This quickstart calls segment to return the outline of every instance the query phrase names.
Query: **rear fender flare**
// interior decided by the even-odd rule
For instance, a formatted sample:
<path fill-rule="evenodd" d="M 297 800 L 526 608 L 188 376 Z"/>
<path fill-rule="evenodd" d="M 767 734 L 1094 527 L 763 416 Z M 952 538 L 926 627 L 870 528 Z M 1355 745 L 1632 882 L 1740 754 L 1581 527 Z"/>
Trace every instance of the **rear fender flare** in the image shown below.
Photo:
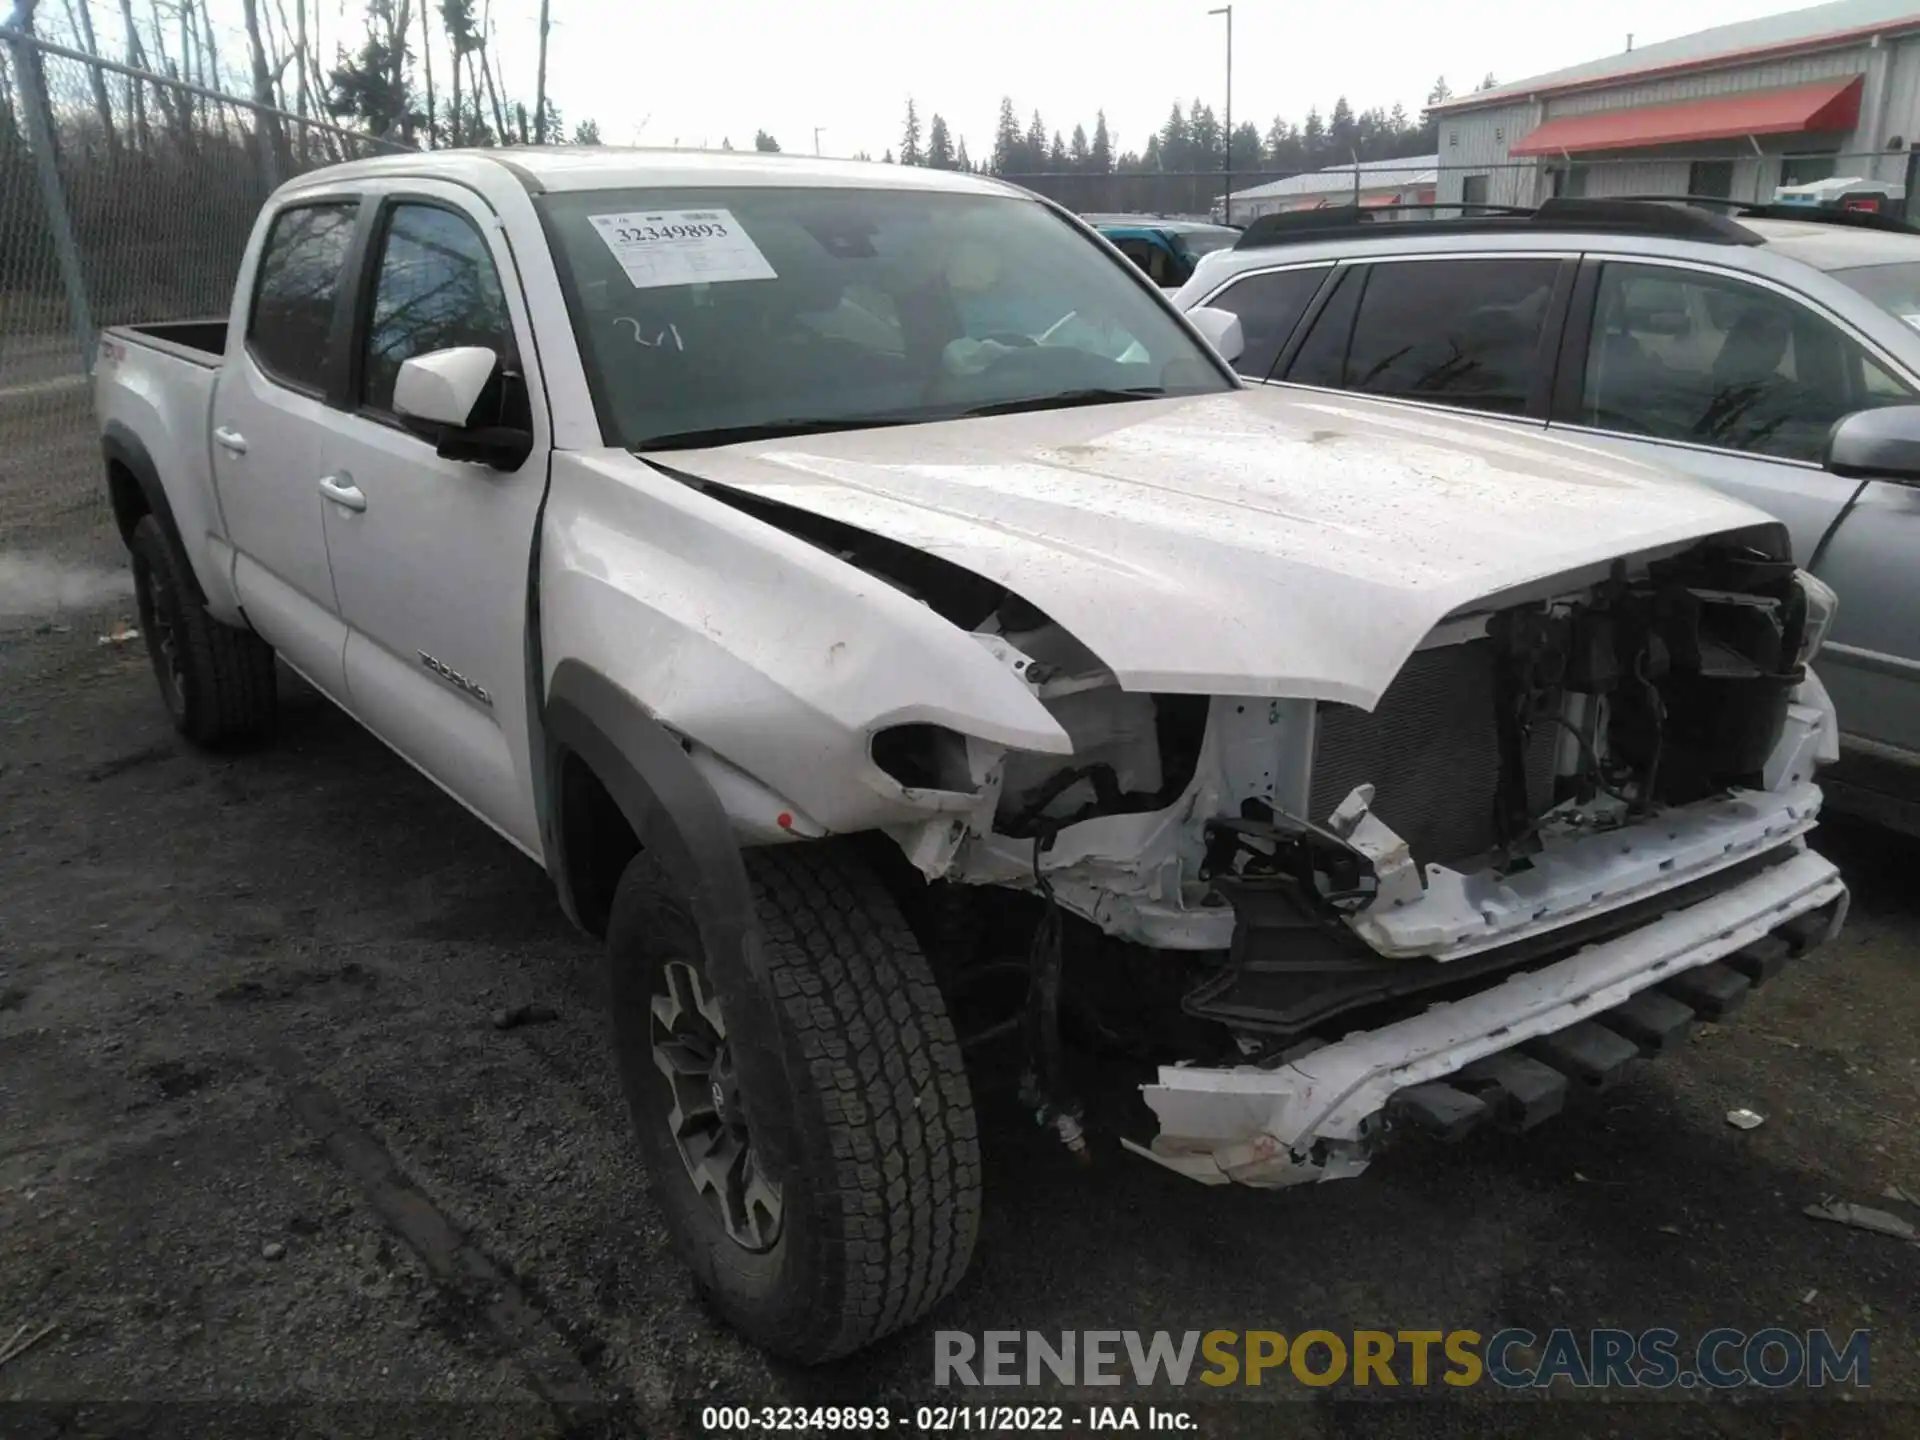
<path fill-rule="evenodd" d="M 193 555 L 184 543 L 159 471 L 145 445 L 131 429 L 119 421 L 108 421 L 103 428 L 101 444 L 107 465 L 119 465 L 135 479 L 145 506 L 144 511 L 136 510 L 109 483 L 109 496 L 117 528 L 123 540 L 127 540 L 142 513 L 152 513 L 179 554 L 187 558 L 187 568 L 196 601 L 205 604 L 205 591 L 193 562 Z"/>
<path fill-rule="evenodd" d="M 780 1023 L 755 919 L 755 902 L 742 854 L 726 811 L 677 738 L 619 686 L 582 662 L 569 659 L 557 665 L 548 689 L 543 718 L 550 803 L 542 817 L 543 849 L 566 906 L 572 907 L 561 814 L 561 764 L 569 752 L 595 772 L 641 845 L 663 868 L 694 918 L 708 975 L 726 1012 L 735 1016 L 753 1012 L 752 1024 L 729 1023 L 736 1063 L 748 1085 L 793 1090 L 783 1056 L 771 1043 Z"/>

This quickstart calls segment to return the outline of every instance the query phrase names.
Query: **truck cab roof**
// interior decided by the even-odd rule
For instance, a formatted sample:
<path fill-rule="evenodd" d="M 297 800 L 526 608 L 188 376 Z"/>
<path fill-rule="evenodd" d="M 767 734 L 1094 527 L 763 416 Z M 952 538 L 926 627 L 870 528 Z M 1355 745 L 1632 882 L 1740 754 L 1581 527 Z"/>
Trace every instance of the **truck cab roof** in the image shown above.
<path fill-rule="evenodd" d="M 385 155 L 323 168 L 289 183 L 288 189 L 308 190 L 372 178 L 432 175 L 473 179 L 478 171 L 493 179 L 506 171 L 533 193 L 668 186 L 681 187 L 708 185 L 909 190 L 1022 196 L 1027 192 L 998 180 L 962 172 L 773 153 L 651 148 L 567 146 L 452 150 Z"/>

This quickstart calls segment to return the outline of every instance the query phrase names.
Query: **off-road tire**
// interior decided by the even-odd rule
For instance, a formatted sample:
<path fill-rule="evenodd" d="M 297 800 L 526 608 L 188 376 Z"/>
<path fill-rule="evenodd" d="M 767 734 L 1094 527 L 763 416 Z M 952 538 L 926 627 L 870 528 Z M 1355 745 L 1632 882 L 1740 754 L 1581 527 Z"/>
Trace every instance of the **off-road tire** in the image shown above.
<path fill-rule="evenodd" d="M 607 934 L 617 1056 L 652 1189 L 678 1249 L 708 1301 L 728 1323 L 776 1356 L 811 1364 L 840 1358 L 920 1319 L 958 1284 L 971 1258 L 979 1224 L 981 1172 L 975 1115 L 959 1047 L 929 966 L 892 900 L 860 862 L 827 843 L 751 851 L 744 857 L 753 894 L 764 1006 L 725 1007 L 729 1044 L 762 1045 L 781 1062 L 785 1086 L 742 1084 L 741 1100 L 756 1140 L 774 1134 L 785 1154 L 780 1233 L 770 1249 L 756 1253 L 733 1241 L 696 1188 L 667 1124 L 668 1088 L 654 1060 L 648 1028 L 652 996 L 668 961 L 706 965 L 691 911 L 659 865 L 644 851 L 626 867 L 613 901 Z"/>
<path fill-rule="evenodd" d="M 188 564 L 155 516 L 141 516 L 129 538 L 141 630 L 174 728 L 195 744 L 211 747 L 254 739 L 271 729 L 276 711 L 276 680 L 273 650 L 254 633 L 215 621 L 198 597 Z"/>

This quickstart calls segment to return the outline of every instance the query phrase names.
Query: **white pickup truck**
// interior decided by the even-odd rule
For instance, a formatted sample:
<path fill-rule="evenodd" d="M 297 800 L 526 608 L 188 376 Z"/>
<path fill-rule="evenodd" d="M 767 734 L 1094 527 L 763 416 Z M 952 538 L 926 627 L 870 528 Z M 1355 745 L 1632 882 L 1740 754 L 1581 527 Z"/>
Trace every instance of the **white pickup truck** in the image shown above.
<path fill-rule="evenodd" d="M 569 916 L 607 942 L 619 1063 L 654 1191 L 688 1262 L 721 1311 L 770 1350 L 811 1362 L 845 1354 L 924 1315 L 962 1276 L 977 1236 L 982 1168 L 957 1014 L 1010 981 L 1016 1013 L 974 1038 L 1023 1036 L 1032 1108 L 1074 1150 L 1089 1144 L 1061 1053 L 1061 1011 L 1138 1040 L 1167 1061 L 1141 1089 L 1159 1132 L 1128 1148 L 1204 1182 L 1282 1186 L 1357 1173 L 1395 1126 L 1529 1125 L 1714 1016 L 1842 923 L 1844 882 L 1807 844 L 1837 729 L 1810 661 L 1832 616 L 1831 594 L 1796 571 L 1778 523 L 1643 465 L 1474 419 L 1240 385 L 1232 316 L 1178 312 L 1083 222 L 1025 191 L 968 175 L 784 157 L 520 150 L 390 157 L 307 175 L 271 197 L 245 255 L 230 321 L 111 329 L 101 340 L 96 393 L 113 508 L 132 553 L 143 627 L 175 726 L 205 745 L 257 736 L 274 717 L 276 655 L 552 875 Z"/>

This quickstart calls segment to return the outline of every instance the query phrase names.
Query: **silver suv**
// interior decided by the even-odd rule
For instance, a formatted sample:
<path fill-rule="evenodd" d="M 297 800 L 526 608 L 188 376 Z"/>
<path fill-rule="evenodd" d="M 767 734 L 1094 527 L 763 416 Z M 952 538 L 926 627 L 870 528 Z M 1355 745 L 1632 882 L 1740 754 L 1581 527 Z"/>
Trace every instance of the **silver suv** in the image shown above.
<path fill-rule="evenodd" d="M 1846 759 L 1825 778 L 1830 802 L 1920 834 L 1920 434 L 1920 410 L 1861 418 L 1841 442 L 1836 422 L 1859 411 L 1920 404 L 1920 231 L 1883 216 L 1652 200 L 1553 200 L 1536 210 L 1438 212 L 1451 218 L 1375 222 L 1354 207 L 1267 217 L 1253 224 L 1234 248 L 1205 256 L 1174 301 L 1237 315 L 1243 343 L 1234 365 L 1248 380 L 1395 398 L 1415 407 L 1443 406 L 1567 436 L 1678 471 L 1770 511 L 1789 526 L 1799 561 L 1840 594 L 1839 611 L 1820 666 L 1846 734 Z"/>

